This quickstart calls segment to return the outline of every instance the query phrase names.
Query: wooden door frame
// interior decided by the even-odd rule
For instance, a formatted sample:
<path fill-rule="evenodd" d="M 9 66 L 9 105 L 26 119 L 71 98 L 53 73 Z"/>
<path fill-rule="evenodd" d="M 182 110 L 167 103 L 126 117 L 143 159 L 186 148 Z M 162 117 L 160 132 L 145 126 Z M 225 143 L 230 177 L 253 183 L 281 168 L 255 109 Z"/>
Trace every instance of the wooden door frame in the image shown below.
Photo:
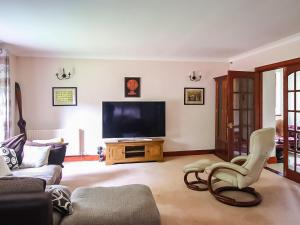
<path fill-rule="evenodd" d="M 288 149 L 289 141 L 287 141 L 289 136 L 288 132 L 284 132 L 284 176 L 288 178 L 299 183 L 300 183 L 300 179 L 299 172 L 297 172 L 297 154 L 295 154 L 294 164 L 295 170 L 290 170 L 288 167 Z M 300 65 L 300 64 L 296 65 L 289 65 L 288 67 L 284 68 L 284 79 L 285 83 L 284 88 L 284 99 L 288 99 L 288 76 L 293 73 L 295 73 L 294 82 L 294 90 L 296 90 L 296 75 L 295 71 L 299 71 Z M 284 113 L 285 111 L 284 118 L 284 131 L 288 131 L 288 101 L 285 101 L 284 106 Z M 297 106 L 296 101 L 296 96 L 295 95 L 294 99 L 294 112 L 298 111 L 296 107 Z M 296 120 L 296 112 L 294 115 L 294 126 L 295 124 L 297 129 Z M 294 152 L 297 152 L 296 148 Z M 296 137 L 296 142 L 297 140 L 297 135 Z M 297 90 L 295 93 L 296 94 Z"/>
<path fill-rule="evenodd" d="M 262 96 L 263 90 L 262 84 L 263 80 L 263 73 L 265 72 L 274 70 L 279 69 L 283 69 L 285 74 L 286 67 L 298 64 L 300 64 L 300 58 L 294 58 L 296 59 L 292 59 L 278 62 L 258 67 L 255 68 L 255 71 L 259 77 L 259 85 L 258 83 L 259 89 L 259 100 L 260 98 L 258 110 L 259 109 L 258 115 L 259 119 L 258 125 L 260 126 L 257 128 L 262 128 L 262 123 L 263 117 L 262 119 L 263 111 L 263 94 Z M 286 176 L 286 163 L 284 160 L 284 169 L 283 174 L 285 178 Z M 285 156 L 286 152 L 286 147 L 284 147 L 284 156 L 287 157 Z M 286 127 L 284 127 L 284 136 L 285 134 Z M 283 92 L 285 92 L 285 87 L 283 87 Z M 287 107 L 284 102 L 284 108 Z M 285 121 L 285 115 L 283 115 Z"/>
<path fill-rule="evenodd" d="M 258 87 L 259 93 L 257 93 L 257 96 L 259 100 L 257 107 L 258 110 L 259 108 L 258 115 L 258 121 L 256 121 L 257 129 L 263 128 L 262 127 L 262 123 L 263 117 L 262 119 L 263 101 L 263 94 L 262 96 L 263 90 L 263 86 L 262 88 L 263 82 L 263 72 L 271 71 L 274 70 L 282 68 L 284 69 L 285 67 L 297 64 L 300 64 L 300 58 L 296 58 L 294 59 L 288 60 L 262 66 L 258 67 L 255 68 L 255 71 L 259 77 L 258 82 Z"/>

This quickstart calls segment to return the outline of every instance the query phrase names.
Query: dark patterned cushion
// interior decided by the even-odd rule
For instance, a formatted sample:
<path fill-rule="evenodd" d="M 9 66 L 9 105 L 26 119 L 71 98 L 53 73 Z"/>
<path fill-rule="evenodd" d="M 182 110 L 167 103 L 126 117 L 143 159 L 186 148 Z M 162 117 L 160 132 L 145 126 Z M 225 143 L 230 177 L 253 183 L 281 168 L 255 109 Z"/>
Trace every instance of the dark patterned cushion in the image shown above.
<path fill-rule="evenodd" d="M 19 134 L 4 141 L 0 143 L 0 147 L 6 147 L 12 149 L 14 149 L 15 152 L 18 160 L 18 164 L 21 165 L 23 157 L 23 147 L 26 141 L 26 137 L 25 134 Z"/>
<path fill-rule="evenodd" d="M 47 186 L 46 191 L 50 193 L 53 206 L 53 209 L 60 213 L 64 215 L 69 215 L 73 213 L 73 209 L 72 204 L 70 198 L 70 192 L 66 187 L 59 185 L 54 185 L 50 186 Z"/>
<path fill-rule="evenodd" d="M 2 155 L 5 161 L 11 170 L 19 168 L 18 162 L 16 154 L 14 150 L 6 147 L 0 147 L 0 155 Z"/>

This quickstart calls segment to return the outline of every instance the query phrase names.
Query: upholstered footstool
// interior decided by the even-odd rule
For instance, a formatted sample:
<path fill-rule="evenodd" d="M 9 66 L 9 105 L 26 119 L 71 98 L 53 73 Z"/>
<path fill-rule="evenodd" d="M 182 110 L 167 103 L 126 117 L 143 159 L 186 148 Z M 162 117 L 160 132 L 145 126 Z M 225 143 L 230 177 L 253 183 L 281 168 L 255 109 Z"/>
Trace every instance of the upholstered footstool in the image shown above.
<path fill-rule="evenodd" d="M 65 217 L 61 220 L 61 225 L 160 225 L 160 215 L 150 189 L 146 185 L 133 184 L 135 185 L 130 185 L 115 187 L 95 187 L 77 188 L 72 194 L 71 199 L 73 206 L 73 214 Z"/>
<path fill-rule="evenodd" d="M 190 189 L 198 191 L 204 191 L 208 189 L 207 185 L 207 181 L 199 177 L 199 173 L 203 173 L 206 167 L 207 167 L 215 163 L 215 162 L 208 159 L 202 159 L 184 166 L 183 171 L 185 173 L 184 177 L 184 181 L 187 187 Z M 188 182 L 188 178 L 189 174 L 194 174 L 196 179 L 197 180 L 189 181 Z"/>

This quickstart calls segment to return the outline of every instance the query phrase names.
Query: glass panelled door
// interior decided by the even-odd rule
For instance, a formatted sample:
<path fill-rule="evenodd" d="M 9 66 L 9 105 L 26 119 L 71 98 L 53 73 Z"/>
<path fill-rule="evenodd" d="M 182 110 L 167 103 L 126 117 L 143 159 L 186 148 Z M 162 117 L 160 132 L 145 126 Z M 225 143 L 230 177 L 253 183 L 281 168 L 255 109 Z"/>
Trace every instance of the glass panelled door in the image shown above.
<path fill-rule="evenodd" d="M 300 65 L 293 65 L 295 66 L 290 66 L 285 69 L 284 80 L 284 106 L 285 118 L 284 125 L 285 161 L 285 176 L 295 181 L 300 182 Z"/>
<path fill-rule="evenodd" d="M 236 156 L 241 155 L 247 155 L 249 152 L 249 138 L 251 134 L 255 129 L 255 81 L 256 77 L 254 72 L 234 71 L 229 71 L 228 76 L 228 87 L 229 91 L 228 102 L 228 147 L 230 152 L 229 156 L 229 160 Z"/>

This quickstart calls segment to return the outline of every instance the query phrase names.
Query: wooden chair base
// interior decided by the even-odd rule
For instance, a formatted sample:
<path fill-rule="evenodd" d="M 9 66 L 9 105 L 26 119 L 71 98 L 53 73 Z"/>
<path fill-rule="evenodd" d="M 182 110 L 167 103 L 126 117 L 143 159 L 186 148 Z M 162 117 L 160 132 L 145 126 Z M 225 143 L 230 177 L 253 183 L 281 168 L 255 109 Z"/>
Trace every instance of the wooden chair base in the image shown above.
<path fill-rule="evenodd" d="M 213 188 L 213 176 L 217 170 L 228 170 L 233 171 L 242 175 L 239 171 L 232 169 L 234 168 L 221 167 L 223 166 L 219 167 L 215 167 L 210 173 L 208 177 L 208 182 L 207 180 L 208 188 L 209 192 L 219 201 L 225 204 L 238 207 L 249 207 L 258 205 L 262 200 L 262 196 L 257 192 L 256 192 L 254 188 L 248 187 L 247 187 L 240 189 L 238 187 L 232 186 L 224 186 L 214 189 Z M 251 201 L 239 201 L 235 199 L 222 195 L 223 194 L 221 193 L 226 191 L 230 191 L 243 192 L 252 195 L 255 199 Z"/>
<path fill-rule="evenodd" d="M 199 191 L 204 191 L 208 190 L 207 183 L 207 181 L 200 178 L 198 174 L 199 174 L 199 171 L 193 171 L 185 173 L 184 177 L 184 181 L 187 187 L 192 190 Z M 188 175 L 191 174 L 192 173 L 196 176 L 194 177 L 198 180 L 191 181 L 188 181 Z M 202 184 L 205 187 L 201 187 Z"/>
<path fill-rule="evenodd" d="M 261 203 L 262 199 L 262 196 L 257 192 L 256 192 L 254 188 L 248 187 L 241 189 L 240 189 L 236 187 L 228 186 L 223 186 L 209 192 L 219 201 L 225 204 L 238 207 L 248 207 L 255 206 Z M 254 200 L 250 201 L 239 201 L 235 199 L 222 195 L 223 194 L 221 193 L 226 191 L 237 191 L 247 193 L 253 196 L 254 198 Z"/>

